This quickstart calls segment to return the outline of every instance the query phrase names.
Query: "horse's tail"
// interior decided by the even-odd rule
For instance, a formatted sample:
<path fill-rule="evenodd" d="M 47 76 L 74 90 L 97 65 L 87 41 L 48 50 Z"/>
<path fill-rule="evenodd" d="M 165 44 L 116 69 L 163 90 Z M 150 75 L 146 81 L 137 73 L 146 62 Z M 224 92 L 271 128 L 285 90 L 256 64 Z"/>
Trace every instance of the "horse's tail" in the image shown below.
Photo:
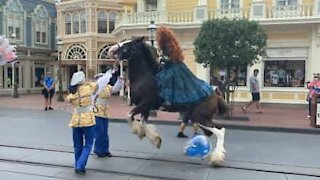
<path fill-rule="evenodd" d="M 222 115 L 226 114 L 228 113 L 230 109 L 226 102 L 225 101 L 222 96 L 218 96 L 218 113 Z"/>

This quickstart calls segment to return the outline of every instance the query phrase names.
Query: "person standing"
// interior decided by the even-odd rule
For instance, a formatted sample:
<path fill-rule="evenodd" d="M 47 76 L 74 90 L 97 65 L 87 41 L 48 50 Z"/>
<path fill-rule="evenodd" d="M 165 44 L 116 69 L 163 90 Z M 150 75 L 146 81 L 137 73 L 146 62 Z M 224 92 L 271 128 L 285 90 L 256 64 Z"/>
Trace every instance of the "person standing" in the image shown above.
<path fill-rule="evenodd" d="M 258 78 L 257 78 L 259 71 L 258 69 L 254 69 L 253 74 L 254 75 L 250 77 L 250 91 L 252 96 L 252 100 L 243 107 L 241 108 L 243 112 L 246 112 L 247 108 L 254 104 L 256 105 L 256 112 L 258 113 L 262 113 L 261 109 L 260 98 L 260 84 Z"/>
<path fill-rule="evenodd" d="M 116 91 L 121 89 L 122 88 L 117 86 L 118 83 L 123 83 L 121 79 L 118 78 L 119 74 L 115 70 L 111 77 L 109 83 L 97 96 L 95 100 L 95 108 L 96 106 L 95 117 L 96 122 L 95 129 L 95 134 L 94 153 L 99 157 L 112 157 L 112 154 L 110 153 L 109 146 L 109 136 L 108 132 L 109 122 L 108 115 L 109 99 L 112 93 L 115 93 Z M 103 74 L 97 74 L 95 77 L 96 80 L 100 78 Z M 114 87 L 117 87 L 117 90 L 114 89 Z"/>
<path fill-rule="evenodd" d="M 72 129 L 75 161 L 74 167 L 77 174 L 84 174 L 86 171 L 85 167 L 90 154 L 94 139 L 94 125 L 96 124 L 95 120 L 95 116 L 93 111 L 92 96 L 97 90 L 97 84 L 93 83 L 85 82 L 85 74 L 81 71 L 80 71 L 73 74 L 70 84 L 71 88 L 70 93 L 65 99 L 65 100 L 73 105 L 74 109 L 69 125 Z"/>
<path fill-rule="evenodd" d="M 189 122 L 189 118 L 188 118 L 186 113 L 184 112 L 180 112 L 179 115 L 180 117 L 178 118 L 182 120 L 182 121 L 180 125 L 178 134 L 177 135 L 178 138 L 188 138 L 188 136 L 184 134 L 184 131 L 186 127 Z M 192 123 L 192 127 L 194 135 L 192 136 L 194 136 L 198 135 L 198 126 L 194 123 Z"/>
<path fill-rule="evenodd" d="M 315 73 L 314 75 L 314 79 L 310 82 L 307 84 L 307 88 L 309 89 L 308 98 L 308 104 L 309 102 L 308 109 L 308 114 L 307 119 L 310 119 L 311 115 L 311 103 L 313 95 L 317 93 L 320 93 L 320 83 L 319 79 L 320 77 L 320 73 Z"/>
<path fill-rule="evenodd" d="M 55 84 L 55 79 L 52 77 L 50 72 L 48 72 L 46 77 L 44 79 L 44 89 L 42 91 L 43 96 L 44 94 L 45 100 L 45 109 L 44 109 L 45 111 L 49 110 L 53 110 L 52 105 L 52 98 L 55 92 L 55 88 L 54 90 Z"/>

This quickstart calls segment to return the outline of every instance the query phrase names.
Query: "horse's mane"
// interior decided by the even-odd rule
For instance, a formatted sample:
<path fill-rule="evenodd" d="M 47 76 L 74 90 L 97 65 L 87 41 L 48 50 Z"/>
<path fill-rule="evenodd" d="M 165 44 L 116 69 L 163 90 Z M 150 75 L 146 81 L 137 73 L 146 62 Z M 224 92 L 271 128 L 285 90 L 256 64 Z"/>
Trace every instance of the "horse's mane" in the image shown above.
<path fill-rule="evenodd" d="M 154 72 L 158 72 L 157 71 L 159 67 L 159 63 L 156 61 L 157 55 L 157 53 L 155 48 L 151 46 L 146 44 L 146 43 L 142 41 L 141 44 L 142 48 L 141 48 L 143 53 L 145 56 L 147 61 L 146 61 L 152 70 L 154 70 Z"/>

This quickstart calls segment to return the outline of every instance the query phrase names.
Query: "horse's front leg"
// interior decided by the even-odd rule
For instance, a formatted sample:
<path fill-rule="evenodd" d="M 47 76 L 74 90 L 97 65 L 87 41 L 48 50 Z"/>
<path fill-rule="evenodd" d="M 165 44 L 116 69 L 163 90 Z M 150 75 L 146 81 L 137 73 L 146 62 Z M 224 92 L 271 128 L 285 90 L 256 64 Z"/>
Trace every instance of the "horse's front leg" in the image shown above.
<path fill-rule="evenodd" d="M 217 138 L 216 146 L 215 147 L 212 153 L 207 156 L 206 158 L 211 166 L 218 166 L 222 164 L 224 160 L 226 151 L 224 147 L 225 128 L 223 128 L 219 126 L 215 126 L 215 124 L 208 126 L 198 123 L 197 125 L 203 129 L 205 134 L 209 136 L 212 134 L 214 134 Z"/>
<path fill-rule="evenodd" d="M 159 149 L 161 146 L 162 140 L 161 136 L 157 131 L 156 127 L 153 125 L 148 123 L 148 119 L 150 110 L 146 110 L 142 115 L 142 120 L 144 124 L 144 129 L 146 136 L 151 142 L 151 143 Z"/>
<path fill-rule="evenodd" d="M 137 135 L 140 139 L 143 139 L 145 136 L 144 124 L 144 120 L 142 119 L 139 121 L 135 120 L 134 116 L 138 114 L 142 115 L 143 111 L 144 113 L 145 107 L 141 104 L 132 109 L 128 114 L 128 119 L 129 127 L 132 129 L 132 133 Z"/>

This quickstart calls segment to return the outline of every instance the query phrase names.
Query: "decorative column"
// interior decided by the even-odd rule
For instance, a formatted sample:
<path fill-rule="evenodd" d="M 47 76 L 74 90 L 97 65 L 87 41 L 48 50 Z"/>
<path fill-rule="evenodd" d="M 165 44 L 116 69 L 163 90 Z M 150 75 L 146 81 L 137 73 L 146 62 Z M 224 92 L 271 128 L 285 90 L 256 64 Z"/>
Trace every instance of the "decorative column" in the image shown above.
<path fill-rule="evenodd" d="M 310 54 L 309 58 L 306 63 L 307 68 L 306 76 L 306 80 L 311 80 L 313 73 L 320 73 L 320 68 L 319 70 L 320 64 L 320 60 L 319 62 L 320 56 L 320 25 L 317 26 L 317 27 L 312 30 L 310 46 Z"/>
<path fill-rule="evenodd" d="M 137 10 L 138 14 L 140 12 L 145 12 L 146 8 L 145 7 L 145 0 L 137 0 Z"/>

